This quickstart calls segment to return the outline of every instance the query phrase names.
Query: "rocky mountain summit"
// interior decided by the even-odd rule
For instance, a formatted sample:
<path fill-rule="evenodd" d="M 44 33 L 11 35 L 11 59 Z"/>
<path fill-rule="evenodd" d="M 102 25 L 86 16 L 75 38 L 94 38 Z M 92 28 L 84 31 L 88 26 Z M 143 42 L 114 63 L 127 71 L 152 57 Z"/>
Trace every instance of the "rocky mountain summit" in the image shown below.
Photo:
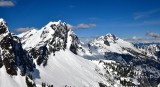
<path fill-rule="evenodd" d="M 160 46 L 156 44 L 152 44 L 148 46 L 141 46 L 135 45 L 122 39 L 118 37 L 113 34 L 107 34 L 103 36 L 98 37 L 91 41 L 86 44 L 82 44 L 80 40 L 76 34 L 72 31 L 70 26 L 66 23 L 61 21 L 55 22 L 52 21 L 40 29 L 33 29 L 23 33 L 16 35 L 10 32 L 7 26 L 7 23 L 2 19 L 0 19 L 0 81 L 0 87 L 122 87 L 126 86 L 147 87 L 157 87 L 160 82 Z"/>

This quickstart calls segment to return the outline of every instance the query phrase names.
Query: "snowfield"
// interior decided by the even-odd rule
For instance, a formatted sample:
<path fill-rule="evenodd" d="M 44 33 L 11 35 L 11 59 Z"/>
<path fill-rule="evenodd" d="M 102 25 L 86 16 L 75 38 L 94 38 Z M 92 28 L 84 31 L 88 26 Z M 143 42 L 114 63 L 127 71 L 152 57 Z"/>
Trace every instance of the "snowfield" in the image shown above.
<path fill-rule="evenodd" d="M 19 74 L 16 76 L 12 76 L 7 74 L 6 71 L 5 67 L 1 67 L 3 68 L 0 68 L 0 87 L 27 87 L 25 80 L 25 77 L 23 77 Z"/>
<path fill-rule="evenodd" d="M 119 38 L 112 34 L 107 34 L 103 36 L 98 37 L 88 43 L 83 44 L 70 28 L 69 24 L 60 21 L 56 22 L 50 22 L 39 30 L 33 29 L 18 35 L 15 35 L 9 32 L 8 28 L 5 21 L 0 18 L 0 80 L 0 87 L 43 87 L 42 85 L 46 84 L 46 87 L 125 87 L 141 86 L 140 87 L 156 86 L 160 87 L 160 81 L 159 83 L 160 75 L 160 59 L 159 61 L 160 53 L 160 47 L 157 45 L 143 47 L 139 47 L 132 44 Z"/>
<path fill-rule="evenodd" d="M 35 78 L 35 82 L 38 84 L 42 84 L 40 83 L 45 82 L 49 84 L 52 84 L 57 87 L 64 87 L 65 85 L 79 87 L 99 87 L 98 81 L 99 82 L 104 82 L 104 78 L 99 75 L 95 70 L 96 65 L 94 64 L 90 61 L 78 56 L 67 50 L 65 51 L 61 51 L 56 53 L 55 56 L 50 55 L 49 58 L 47 66 L 43 67 L 44 66 L 37 66 L 37 68 L 39 71 L 39 78 L 37 78 L 37 73 L 33 73 L 33 77 Z"/>

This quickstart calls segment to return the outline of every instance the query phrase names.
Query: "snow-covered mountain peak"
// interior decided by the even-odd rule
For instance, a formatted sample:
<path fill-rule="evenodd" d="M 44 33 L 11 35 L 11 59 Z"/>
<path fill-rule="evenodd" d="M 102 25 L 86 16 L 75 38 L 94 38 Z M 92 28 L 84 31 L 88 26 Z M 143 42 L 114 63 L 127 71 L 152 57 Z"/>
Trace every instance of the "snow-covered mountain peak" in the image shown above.
<path fill-rule="evenodd" d="M 55 22 L 57 21 L 50 21 L 47 25 L 42 28 L 43 29 L 58 29 L 55 27 L 63 26 L 67 26 L 67 24 L 66 23 L 61 21 L 60 19 L 59 21 Z"/>
<path fill-rule="evenodd" d="M 3 18 L 0 18 L 0 23 L 1 25 L 6 23 Z"/>
<path fill-rule="evenodd" d="M 103 36 L 101 36 L 99 37 L 90 42 L 91 47 L 92 46 L 94 46 L 98 47 L 100 52 L 110 52 L 123 53 L 127 53 L 129 52 L 125 50 L 130 49 L 131 49 L 139 53 L 141 52 L 135 47 L 134 46 L 133 44 L 123 40 L 124 39 L 119 39 L 121 38 L 114 36 L 116 35 L 111 34 L 107 34 Z"/>
<path fill-rule="evenodd" d="M 110 38 L 114 40 L 118 38 L 119 37 L 117 37 L 113 34 L 109 33 L 105 35 L 105 37 Z"/>
<path fill-rule="evenodd" d="M 35 52 L 34 54 L 33 50 L 37 52 L 38 53 L 40 54 L 36 56 L 42 55 L 41 54 L 41 50 L 45 50 L 45 56 L 47 56 L 51 54 L 52 52 L 53 54 L 57 51 L 58 53 L 58 51 L 67 49 L 76 54 L 77 54 L 77 50 L 79 49 L 80 43 L 78 37 L 72 32 L 70 27 L 64 22 L 59 21 L 57 22 L 50 22 L 45 26 L 40 29 L 41 30 L 36 30 L 34 29 L 23 33 L 19 35 L 18 35 L 21 39 L 22 45 L 23 43 L 23 48 L 29 50 L 31 54 L 35 55 Z M 40 62 L 39 66 L 41 64 Z"/>
<path fill-rule="evenodd" d="M 0 35 L 3 34 L 5 34 L 9 32 L 7 25 L 7 23 L 3 20 L 5 19 L 0 18 Z"/>
<path fill-rule="evenodd" d="M 103 42 L 107 45 L 109 45 L 109 43 L 116 43 L 116 40 L 120 39 L 119 38 L 112 34 L 109 33 L 103 36 L 97 37 L 94 41 L 98 42 L 102 42 L 103 44 Z"/>
<path fill-rule="evenodd" d="M 59 22 L 52 22 L 52 21 L 50 22 L 39 30 L 35 30 L 35 29 L 25 32 L 19 35 L 18 36 L 22 39 L 22 43 L 25 43 L 24 48 L 33 47 L 34 47 L 41 44 L 43 45 L 48 43 L 49 42 L 54 39 L 56 41 L 60 41 L 57 43 L 65 42 L 67 41 L 67 37 L 69 37 L 68 35 L 72 33 L 70 28 L 69 28 L 65 22 L 61 22 L 61 20 L 57 21 Z M 31 43 L 33 44 L 30 44 Z"/>
<path fill-rule="evenodd" d="M 108 34 L 99 37 L 88 43 L 81 46 L 80 42 L 78 38 L 71 29 L 72 26 L 63 22 L 60 21 L 56 22 L 50 22 L 39 30 L 33 29 L 23 33 L 18 36 L 9 32 L 0 34 L 0 79 L 0 87 L 62 87 L 122 87 L 126 86 L 150 87 L 156 87 L 160 82 L 160 49 L 159 45 L 153 45 L 142 47 L 141 48 L 119 38 L 112 34 Z M 8 30 L 6 23 L 3 19 L 0 19 L 0 33 L 4 30 Z M 154 55 L 157 60 L 153 59 Z"/>

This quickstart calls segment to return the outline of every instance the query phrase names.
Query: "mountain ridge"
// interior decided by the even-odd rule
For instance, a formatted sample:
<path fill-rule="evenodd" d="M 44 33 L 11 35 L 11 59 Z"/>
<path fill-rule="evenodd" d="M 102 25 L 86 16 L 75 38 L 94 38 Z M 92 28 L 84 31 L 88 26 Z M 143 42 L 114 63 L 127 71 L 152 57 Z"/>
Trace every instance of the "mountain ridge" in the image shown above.
<path fill-rule="evenodd" d="M 113 87 L 134 86 L 147 87 L 151 86 L 156 87 L 160 82 L 160 70 L 159 53 L 158 46 L 154 46 L 140 47 L 126 41 L 118 37 L 113 34 L 107 34 L 103 36 L 98 37 L 91 41 L 87 44 L 82 44 L 79 39 L 70 28 L 67 23 L 61 21 L 55 22 L 52 21 L 50 22 L 39 30 L 33 29 L 18 35 L 15 35 L 9 32 L 8 28 L 4 20 L 0 19 L 0 32 L 1 28 L 4 33 L 1 34 L 0 41 L 0 76 L 4 79 L 9 82 L 8 84 L 1 79 L 0 80 L 0 86 L 3 87 L 41 87 L 45 86 L 50 87 L 56 86 L 57 87 L 69 87 L 67 86 L 76 87 L 109 87 Z M 8 62 L 3 62 L 5 58 Z M 10 53 L 5 52 L 10 50 Z M 8 58 L 6 55 L 11 56 Z M 19 83 L 20 80 L 23 83 Z M 11 63 L 8 61 L 12 61 Z M 152 50 L 145 50 L 150 49 Z"/>

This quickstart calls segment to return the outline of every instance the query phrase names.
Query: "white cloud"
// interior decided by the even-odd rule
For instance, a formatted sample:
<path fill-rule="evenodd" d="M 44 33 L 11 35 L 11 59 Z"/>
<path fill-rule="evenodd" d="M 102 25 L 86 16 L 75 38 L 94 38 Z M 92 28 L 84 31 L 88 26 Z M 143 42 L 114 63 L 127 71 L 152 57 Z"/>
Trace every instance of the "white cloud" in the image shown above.
<path fill-rule="evenodd" d="M 72 30 L 79 29 L 85 29 L 92 28 L 96 27 L 96 24 L 85 24 L 81 23 L 83 24 L 77 24 L 79 25 L 75 26 L 68 24 L 68 25 Z"/>
<path fill-rule="evenodd" d="M 127 38 L 123 39 L 125 40 L 132 43 L 147 43 L 156 42 L 160 42 L 160 38 L 152 38 L 142 37 L 144 38 L 140 37 L 134 36 L 131 38 Z"/>
<path fill-rule="evenodd" d="M 76 26 L 75 26 L 68 24 L 68 28 L 69 26 L 72 30 L 79 29 L 85 29 L 92 28 L 96 27 L 96 24 L 79 24 Z"/>
<path fill-rule="evenodd" d="M 7 0 L 3 0 L 1 1 L 0 2 L 0 7 L 11 7 L 16 5 L 12 2 L 14 1 L 9 0 L 11 1 Z"/>
<path fill-rule="evenodd" d="M 147 38 L 142 38 L 140 39 L 135 40 L 131 39 L 124 39 L 127 41 L 133 43 L 147 43 L 156 42 L 160 42 L 160 39 Z"/>
<path fill-rule="evenodd" d="M 146 32 L 146 35 L 150 37 L 144 37 L 134 36 L 130 38 L 125 38 L 124 40 L 135 43 L 135 42 L 142 43 L 147 43 L 156 42 L 160 42 L 160 33 L 148 32 Z M 153 39 L 153 37 L 154 37 L 154 38 Z"/>
<path fill-rule="evenodd" d="M 142 38 L 135 36 L 134 36 L 130 39 L 137 40 Z"/>
<path fill-rule="evenodd" d="M 147 31 L 146 35 L 149 36 L 156 38 L 160 38 L 160 33 L 148 32 Z"/>
<path fill-rule="evenodd" d="M 91 28 L 96 27 L 96 24 L 78 24 L 77 27 L 79 29 Z"/>
<path fill-rule="evenodd" d="M 32 29 L 37 29 L 33 27 L 30 28 L 28 27 L 24 28 L 18 28 L 14 30 L 15 32 L 20 33 L 28 31 Z"/>

